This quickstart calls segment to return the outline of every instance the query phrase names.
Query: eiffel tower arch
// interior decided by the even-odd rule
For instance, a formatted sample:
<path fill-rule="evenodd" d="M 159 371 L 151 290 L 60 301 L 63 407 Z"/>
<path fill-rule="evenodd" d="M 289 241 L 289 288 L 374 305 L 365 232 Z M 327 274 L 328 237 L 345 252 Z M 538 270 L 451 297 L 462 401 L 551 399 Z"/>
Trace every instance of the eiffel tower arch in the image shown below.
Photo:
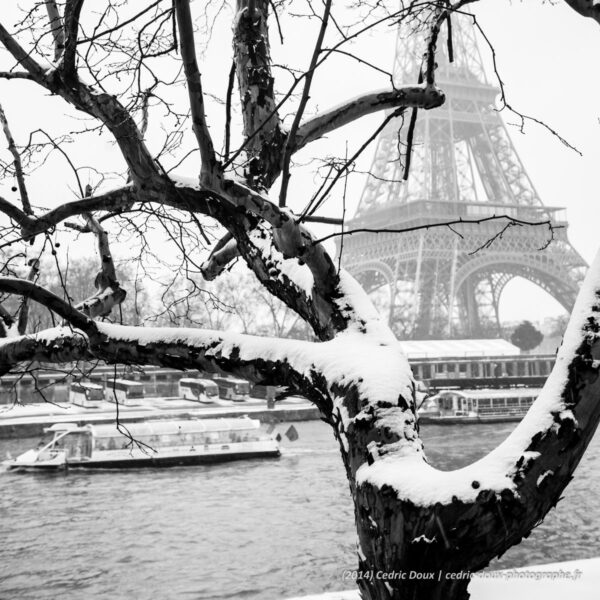
<path fill-rule="evenodd" d="M 549 221 L 555 227 L 551 244 L 549 227 L 512 226 L 496 236 L 508 221 L 422 229 L 401 233 L 356 233 L 343 239 L 342 264 L 376 297 L 376 303 L 389 312 L 390 325 L 401 335 L 418 339 L 449 337 L 481 337 L 500 333 L 499 302 L 506 283 L 519 276 L 541 287 L 570 311 L 587 265 L 568 240 L 564 208 L 544 206 L 516 151 L 494 103 L 499 92 L 486 78 L 470 17 L 453 18 L 454 63 L 450 64 L 443 50 L 439 53 L 436 80 L 447 97 L 443 107 L 419 113 L 415 129 L 409 178 L 403 181 L 407 129 L 401 117 L 390 122 L 379 136 L 369 175 L 354 218 L 346 223 L 345 229 L 403 229 L 455 220 L 504 215 L 526 221 Z M 393 72 L 397 85 L 416 80 L 421 50 L 415 47 L 416 36 L 403 37 L 399 31 Z"/>

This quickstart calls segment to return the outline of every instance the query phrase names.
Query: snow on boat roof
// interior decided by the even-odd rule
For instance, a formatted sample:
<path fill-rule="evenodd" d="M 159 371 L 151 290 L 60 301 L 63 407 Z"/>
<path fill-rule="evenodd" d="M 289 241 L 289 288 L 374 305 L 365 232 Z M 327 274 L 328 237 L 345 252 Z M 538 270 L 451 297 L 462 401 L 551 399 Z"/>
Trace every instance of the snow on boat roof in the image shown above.
<path fill-rule="evenodd" d="M 532 397 L 536 397 L 541 393 L 541 388 L 506 388 L 504 389 L 489 389 L 467 390 L 445 390 L 440 392 L 435 396 L 454 394 L 467 398 L 475 399 L 498 398 L 511 398 Z"/>
<path fill-rule="evenodd" d="M 199 383 L 204 385 L 209 384 L 216 385 L 215 381 L 214 381 L 210 379 L 202 378 L 183 378 L 179 380 L 180 385 L 181 384 Z"/>
<path fill-rule="evenodd" d="M 79 382 L 75 381 L 71 383 L 71 388 L 78 386 L 85 388 L 101 390 L 105 389 L 103 387 L 103 386 L 97 383 L 79 381 Z"/>
<path fill-rule="evenodd" d="M 95 437 L 113 437 L 129 433 L 132 437 L 141 436 L 164 435 L 175 435 L 180 434 L 247 430 L 258 429 L 261 421 L 244 417 L 240 418 L 234 418 L 159 421 L 151 421 L 140 423 L 126 423 L 121 426 L 122 431 L 118 430 L 115 424 L 105 425 L 78 425 L 71 423 L 56 424 L 46 429 L 46 431 L 53 431 L 80 430 L 88 427 L 93 433 Z"/>
<path fill-rule="evenodd" d="M 512 356 L 520 354 L 520 348 L 503 339 L 463 339 L 461 340 L 434 340 L 412 341 L 402 341 L 401 346 L 408 359 L 429 358 L 472 357 Z"/>
<path fill-rule="evenodd" d="M 221 382 L 225 381 L 226 382 L 238 384 L 242 383 L 244 384 L 249 383 L 248 381 L 244 379 L 227 376 L 217 376 L 211 381 L 217 382 Z"/>

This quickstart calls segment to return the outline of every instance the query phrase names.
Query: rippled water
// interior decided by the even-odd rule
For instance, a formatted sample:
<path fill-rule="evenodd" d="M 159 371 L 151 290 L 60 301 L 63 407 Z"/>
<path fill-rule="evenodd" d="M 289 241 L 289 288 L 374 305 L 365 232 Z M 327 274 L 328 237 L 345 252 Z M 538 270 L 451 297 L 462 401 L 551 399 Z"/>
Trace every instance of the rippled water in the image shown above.
<path fill-rule="evenodd" d="M 296 423 L 301 439 L 284 445 L 284 455 L 280 460 L 246 461 L 215 466 L 155 470 L 54 474 L 0 474 L 0 598 L 5 599 L 165 599 L 216 600 L 226 598 L 268 600 L 349 587 L 341 578 L 342 570 L 355 566 L 355 538 L 352 506 L 336 445 L 327 426 L 319 422 Z M 600 437 L 595 437 L 560 505 L 524 543 L 508 552 L 494 567 L 509 567 L 600 555 L 600 504 Z M 444 468 L 454 468 L 478 458 L 509 433 L 513 425 L 423 427 L 431 461 Z M 0 440 L 0 457 L 9 451 L 15 454 L 33 445 L 31 440 Z"/>

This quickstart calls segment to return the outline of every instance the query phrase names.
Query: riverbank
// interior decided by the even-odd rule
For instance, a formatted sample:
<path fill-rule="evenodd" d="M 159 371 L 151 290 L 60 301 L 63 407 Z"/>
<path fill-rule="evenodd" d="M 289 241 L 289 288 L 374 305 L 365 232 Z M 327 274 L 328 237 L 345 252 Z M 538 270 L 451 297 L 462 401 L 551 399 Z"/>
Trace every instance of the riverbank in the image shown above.
<path fill-rule="evenodd" d="M 178 398 L 146 398 L 142 406 L 119 406 L 118 418 L 121 423 L 129 423 L 153 420 L 200 418 L 232 418 L 247 415 L 257 419 L 264 423 L 291 422 L 319 419 L 319 413 L 315 406 L 302 398 L 290 397 L 280 402 L 273 408 L 268 408 L 264 400 L 256 399 L 240 402 L 220 401 L 222 405 L 199 406 L 197 402 L 183 400 Z M 19 437 L 33 437 L 42 435 L 44 428 L 56 423 L 78 423 L 101 424 L 115 422 L 117 417 L 115 404 L 103 401 L 97 408 L 86 408 L 68 403 L 45 403 L 11 406 L 0 412 L 0 439 L 9 439 Z"/>
<path fill-rule="evenodd" d="M 536 597 L 542 597 L 546 600 L 562 600 L 569 597 L 579 600 L 597 600 L 600 588 L 600 558 L 585 559 L 497 571 L 484 571 L 472 576 L 469 588 L 472 600 L 529 600 Z M 357 590 L 347 590 L 322 594 L 292 598 L 288 600 L 361 600 Z"/>

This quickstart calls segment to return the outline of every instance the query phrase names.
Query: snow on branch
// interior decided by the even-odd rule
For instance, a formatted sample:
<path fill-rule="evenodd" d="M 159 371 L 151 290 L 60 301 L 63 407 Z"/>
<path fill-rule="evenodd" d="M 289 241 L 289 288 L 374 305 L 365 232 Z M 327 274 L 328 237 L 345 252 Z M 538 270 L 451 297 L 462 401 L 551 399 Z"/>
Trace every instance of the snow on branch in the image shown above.
<path fill-rule="evenodd" d="M 358 485 L 382 489 L 385 485 L 393 489 L 399 500 L 420 506 L 447 505 L 458 502 L 466 503 L 475 502 L 486 494 L 511 496 L 545 494 L 546 498 L 540 497 L 537 508 L 551 500 L 556 501 L 578 460 L 564 465 L 564 449 L 576 447 L 576 457 L 582 454 L 590 438 L 583 434 L 594 430 L 589 424 L 590 420 L 597 422 L 600 418 L 600 380 L 598 376 L 600 343 L 600 253 L 590 269 L 579 295 L 554 368 L 538 398 L 523 420 L 504 442 L 485 457 L 467 467 L 449 472 L 439 471 L 428 464 L 420 446 L 413 443 L 415 432 L 412 423 L 405 425 L 399 417 L 395 420 L 400 427 L 400 440 L 388 446 L 371 447 L 371 462 L 360 465 L 356 474 Z M 545 472 L 545 490 L 538 489 L 538 478 Z M 358 413 L 353 422 L 359 424 L 364 415 Z M 556 475 L 552 484 L 548 475 L 550 471 Z"/>

